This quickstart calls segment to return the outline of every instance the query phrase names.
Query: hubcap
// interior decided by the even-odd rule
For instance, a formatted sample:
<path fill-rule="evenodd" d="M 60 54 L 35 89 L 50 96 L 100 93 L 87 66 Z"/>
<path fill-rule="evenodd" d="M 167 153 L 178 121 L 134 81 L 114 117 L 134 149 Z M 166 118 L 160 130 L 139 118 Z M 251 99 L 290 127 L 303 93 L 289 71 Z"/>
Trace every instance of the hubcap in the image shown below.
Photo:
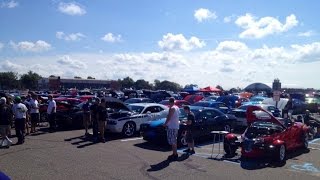
<path fill-rule="evenodd" d="M 304 146 L 306 148 L 308 148 L 308 137 L 309 136 L 305 135 Z"/>
<path fill-rule="evenodd" d="M 231 127 L 229 125 L 225 125 L 224 130 L 230 132 L 231 132 Z"/>
<path fill-rule="evenodd" d="M 285 149 L 284 145 L 281 145 L 279 155 L 280 153 L 280 157 L 279 157 L 281 161 L 283 161 L 285 157 Z"/>
<path fill-rule="evenodd" d="M 134 125 L 130 123 L 128 123 L 125 127 L 125 135 L 129 136 L 133 135 L 134 129 Z"/>

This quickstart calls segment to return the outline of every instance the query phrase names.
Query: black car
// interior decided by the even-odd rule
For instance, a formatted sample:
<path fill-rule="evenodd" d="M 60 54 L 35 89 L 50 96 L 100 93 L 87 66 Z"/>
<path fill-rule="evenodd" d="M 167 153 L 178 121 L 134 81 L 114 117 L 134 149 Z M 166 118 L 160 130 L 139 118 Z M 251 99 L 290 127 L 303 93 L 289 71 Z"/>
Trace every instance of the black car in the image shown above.
<path fill-rule="evenodd" d="M 196 140 L 202 137 L 209 136 L 211 133 L 211 131 L 220 130 L 225 130 L 231 132 L 234 128 L 236 120 L 235 116 L 227 114 L 225 114 L 218 110 L 213 108 L 192 107 L 191 111 L 195 114 L 195 122 L 193 130 L 193 135 Z M 166 142 L 167 137 L 166 130 L 163 125 L 167 119 L 163 118 L 162 119 L 151 121 L 147 123 L 141 124 L 140 128 L 140 132 L 144 140 L 151 141 L 160 142 Z M 183 143 L 181 142 L 182 132 L 186 129 L 186 125 L 184 123 L 180 123 L 180 127 L 178 135 L 178 144 L 180 147 Z M 187 119 L 183 109 L 180 109 L 180 122 Z"/>

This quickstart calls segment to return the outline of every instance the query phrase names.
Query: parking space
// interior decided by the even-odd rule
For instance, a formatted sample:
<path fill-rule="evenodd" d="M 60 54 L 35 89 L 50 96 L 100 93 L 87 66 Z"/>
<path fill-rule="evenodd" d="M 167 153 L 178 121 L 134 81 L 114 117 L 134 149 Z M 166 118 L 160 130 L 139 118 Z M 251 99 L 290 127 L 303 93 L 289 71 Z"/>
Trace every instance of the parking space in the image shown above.
<path fill-rule="evenodd" d="M 205 143 L 199 144 L 195 146 L 195 152 L 194 156 L 196 157 L 203 158 L 209 160 L 214 160 L 223 163 L 233 164 L 242 168 L 251 170 L 256 169 L 267 168 L 271 167 L 274 168 L 274 165 L 264 159 L 246 160 L 241 160 L 241 154 L 240 150 L 237 151 L 237 155 L 231 158 L 224 157 L 224 153 L 222 141 L 220 144 L 220 150 L 219 148 L 219 144 L 217 141 L 214 145 L 212 142 Z M 285 169 L 285 170 L 298 172 L 301 173 L 305 173 L 314 176 L 320 177 L 320 164 L 319 160 L 320 154 L 320 138 L 319 138 L 309 141 L 309 150 L 310 151 L 306 152 L 298 150 L 294 152 L 288 152 L 288 159 L 285 165 L 276 166 L 278 168 Z M 178 149 L 179 154 L 183 154 L 186 147 Z"/>

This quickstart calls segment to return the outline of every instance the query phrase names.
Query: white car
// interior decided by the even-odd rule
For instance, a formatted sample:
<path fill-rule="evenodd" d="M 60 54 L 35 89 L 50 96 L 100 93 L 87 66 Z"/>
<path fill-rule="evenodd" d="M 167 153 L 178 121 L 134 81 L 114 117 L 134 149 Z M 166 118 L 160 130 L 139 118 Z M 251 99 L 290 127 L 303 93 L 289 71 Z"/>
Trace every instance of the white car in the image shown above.
<path fill-rule="evenodd" d="M 123 110 L 115 113 L 111 113 L 108 120 L 107 121 L 106 130 L 110 132 L 121 133 L 126 137 L 134 136 L 135 132 L 136 132 L 140 130 L 140 124 L 157 119 L 163 118 L 167 116 L 168 112 L 168 107 L 165 106 L 161 104 L 153 103 L 134 103 L 127 106 L 130 111 L 125 111 Z"/>

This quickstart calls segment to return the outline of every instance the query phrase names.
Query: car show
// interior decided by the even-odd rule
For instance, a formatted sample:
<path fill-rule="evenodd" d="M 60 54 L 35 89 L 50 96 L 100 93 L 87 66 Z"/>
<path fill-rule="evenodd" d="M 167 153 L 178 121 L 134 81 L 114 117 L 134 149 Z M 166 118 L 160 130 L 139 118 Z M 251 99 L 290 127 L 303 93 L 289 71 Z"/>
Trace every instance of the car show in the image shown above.
<path fill-rule="evenodd" d="M 152 1 L 144 0 L 103 0 L 97 1 L 75 0 L 0 0 L 0 180 L 183 180 L 320 180 L 320 83 L 317 79 L 320 75 L 320 24 L 317 19 L 320 15 L 320 1 L 278 0 L 213 0 L 209 1 L 171 0 Z"/>

